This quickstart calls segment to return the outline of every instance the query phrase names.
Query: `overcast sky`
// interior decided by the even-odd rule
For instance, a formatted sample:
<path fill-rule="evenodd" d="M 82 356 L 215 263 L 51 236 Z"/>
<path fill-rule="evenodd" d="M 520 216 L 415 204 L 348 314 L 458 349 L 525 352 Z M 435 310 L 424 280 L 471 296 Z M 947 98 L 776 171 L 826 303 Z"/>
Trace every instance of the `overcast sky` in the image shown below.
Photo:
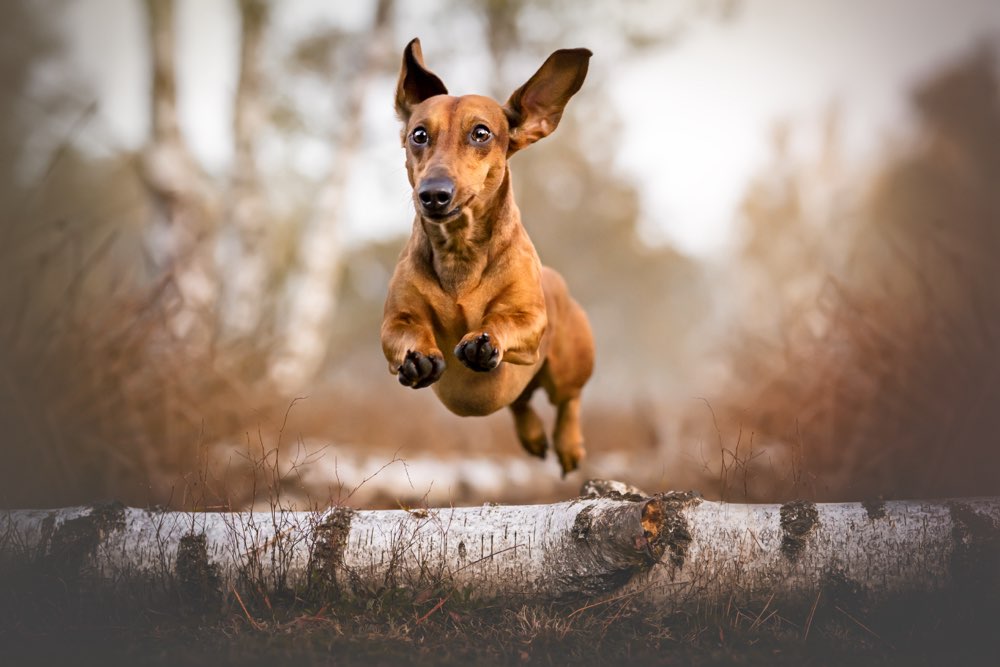
<path fill-rule="evenodd" d="M 746 0 L 735 21 L 696 23 L 677 44 L 627 64 L 601 61 L 601 44 L 586 44 L 596 52 L 594 67 L 614 68 L 610 93 L 622 117 L 622 135 L 616 138 L 617 168 L 632 177 L 642 196 L 644 221 L 655 234 L 689 252 L 706 256 L 724 247 L 730 238 L 735 208 L 749 181 L 769 160 L 769 130 L 777 120 L 791 120 L 799 129 L 795 146 L 804 154 L 815 148 L 823 110 L 836 101 L 843 115 L 846 154 L 860 162 L 890 134 L 905 134 L 908 119 L 904 93 L 915 81 L 969 50 L 980 38 L 1000 39 L 1000 0 Z M 94 88 L 100 107 L 90 147 L 135 148 L 143 142 L 147 126 L 148 57 L 141 4 L 130 0 L 83 0 L 67 4 L 60 20 L 78 70 Z M 231 157 L 230 116 L 236 69 L 237 17 L 229 0 L 181 0 L 179 7 L 180 100 L 183 126 L 194 151 L 210 170 L 222 171 Z M 347 230 L 356 239 L 406 232 L 411 220 L 396 124 L 391 107 L 391 81 L 374 87 L 368 117 L 369 138 L 354 183 L 384 205 L 349 211 Z M 364 21 L 367 3 L 298 0 L 281 4 L 279 29 L 290 36 L 336 8 L 338 22 Z M 425 37 L 424 50 L 433 69 L 468 93 L 468 62 L 434 62 L 435 45 Z M 422 25 L 424 3 L 401 3 L 407 35 L 433 34 L 433 29 Z M 485 46 L 468 44 L 469 57 L 485 56 Z"/>

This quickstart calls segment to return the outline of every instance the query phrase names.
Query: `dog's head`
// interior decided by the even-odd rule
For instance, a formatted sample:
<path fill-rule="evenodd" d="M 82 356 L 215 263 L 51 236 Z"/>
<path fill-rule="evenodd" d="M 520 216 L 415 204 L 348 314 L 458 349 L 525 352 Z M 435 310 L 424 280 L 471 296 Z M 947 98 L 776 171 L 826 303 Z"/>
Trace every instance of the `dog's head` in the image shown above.
<path fill-rule="evenodd" d="M 417 212 L 426 219 L 441 222 L 454 219 L 466 209 L 478 218 L 490 207 L 505 177 L 508 157 L 554 131 L 570 98 L 580 89 L 586 75 L 591 52 L 586 49 L 568 49 L 555 51 L 528 81 L 514 92 L 504 105 L 479 95 L 449 96 L 442 80 L 424 66 L 419 40 L 414 38 L 406 47 L 396 93 L 396 111 L 404 125 L 402 139 L 406 154 L 406 164 Z"/>

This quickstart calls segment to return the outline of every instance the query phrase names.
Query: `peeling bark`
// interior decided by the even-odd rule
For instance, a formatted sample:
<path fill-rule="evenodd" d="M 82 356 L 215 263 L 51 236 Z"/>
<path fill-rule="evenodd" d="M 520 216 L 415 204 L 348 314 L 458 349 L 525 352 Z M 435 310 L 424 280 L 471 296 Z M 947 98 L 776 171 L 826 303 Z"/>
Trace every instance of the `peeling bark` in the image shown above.
<path fill-rule="evenodd" d="M 969 591 L 962 583 L 971 571 L 979 571 L 977 595 L 996 596 L 1000 591 L 1000 498 L 979 498 L 956 501 L 886 501 L 875 510 L 870 504 L 855 503 L 752 505 L 705 502 L 683 510 L 690 525 L 691 541 L 682 564 L 667 558 L 628 585 L 636 594 L 673 609 L 762 602 L 774 595 L 772 605 L 810 607 L 825 593 L 843 597 L 846 590 L 854 593 L 851 600 L 868 608 L 913 596 Z"/>
<path fill-rule="evenodd" d="M 885 502 L 877 518 L 861 503 L 833 504 L 739 505 L 704 501 L 692 494 L 673 493 L 643 498 L 587 498 L 550 505 L 370 511 L 337 508 L 323 512 L 188 513 L 151 511 L 115 506 L 9 511 L 0 515 L 0 563 L 33 563 L 65 581 L 112 587 L 124 581 L 160 581 L 188 601 L 205 607 L 248 582 L 261 589 L 324 598 L 365 598 L 390 590 L 458 589 L 481 601 L 560 601 L 623 594 L 664 611 L 718 608 L 733 602 L 812 607 L 821 596 L 863 604 L 867 608 L 912 596 L 947 592 L 996 597 L 1000 589 L 1000 498 Z"/>

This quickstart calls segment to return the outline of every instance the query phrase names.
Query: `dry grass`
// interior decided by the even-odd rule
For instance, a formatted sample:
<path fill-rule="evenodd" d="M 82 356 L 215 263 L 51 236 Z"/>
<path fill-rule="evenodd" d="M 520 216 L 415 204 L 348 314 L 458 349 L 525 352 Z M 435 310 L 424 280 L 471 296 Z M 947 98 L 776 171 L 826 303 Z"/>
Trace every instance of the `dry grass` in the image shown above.
<path fill-rule="evenodd" d="M 728 347 L 737 374 L 731 390 L 714 400 L 726 433 L 751 431 L 760 443 L 781 443 L 785 460 L 798 466 L 797 478 L 817 500 L 990 494 L 1000 492 L 998 479 L 1000 415 L 993 407 L 1000 398 L 1000 364 L 995 353 L 1000 337 L 1000 292 L 996 291 L 1000 201 L 993 183 L 1000 177 L 998 144 L 985 138 L 1000 133 L 1000 106 L 992 60 L 980 52 L 924 85 L 914 97 L 923 125 L 921 140 L 894 154 L 877 172 L 872 185 L 855 207 L 835 209 L 828 219 L 818 219 L 801 205 L 814 183 L 795 172 L 769 195 L 766 188 L 754 199 L 747 218 L 757 240 L 748 243 L 739 271 L 765 276 L 745 315 L 750 322 L 763 319 L 779 333 L 744 336 Z M 786 239 L 797 235 L 793 259 L 777 257 L 767 239 Z M 835 190 L 837 180 L 821 172 L 818 187 Z"/>
<path fill-rule="evenodd" d="M 184 473 L 197 472 L 202 445 L 218 437 L 238 432 L 261 399 L 237 368 L 254 353 L 249 349 L 195 346 L 171 332 L 179 305 L 172 273 L 151 271 L 140 230 L 130 224 L 146 213 L 137 200 L 134 168 L 126 161 L 83 168 L 69 151 L 56 161 L 41 184 L 17 201 L 4 203 L 6 249 L 2 258 L 7 276 L 0 289 L 0 311 L 7 314 L 0 326 L 0 454 L 5 462 L 0 473 L 0 503 L 9 506 L 52 506 L 116 497 L 137 504 L 168 502 L 174 489 L 181 490 Z M 85 201 L 90 207 L 73 210 Z"/>
<path fill-rule="evenodd" d="M 471 603 L 458 592 L 428 591 L 419 594 L 391 592 L 357 603 L 330 601 L 323 603 L 292 599 L 265 602 L 247 599 L 218 614 L 181 608 L 156 614 L 141 610 L 131 615 L 86 605 L 41 625 L 28 621 L 4 626 L 0 640 L 6 658 L 46 663 L 71 656 L 77 660 L 122 663 L 139 660 L 146 664 L 269 664 L 324 665 L 401 664 L 456 665 L 460 664 L 705 665 L 742 664 L 769 665 L 883 664 L 887 665 L 990 664 L 998 646 L 983 623 L 975 623 L 965 611 L 950 608 L 959 622 L 942 622 L 944 606 L 912 605 L 904 614 L 864 616 L 864 620 L 830 603 L 803 610 L 728 607 L 694 614 L 661 615 L 633 604 L 631 600 L 585 601 L 562 605 L 533 604 L 484 606 Z"/>

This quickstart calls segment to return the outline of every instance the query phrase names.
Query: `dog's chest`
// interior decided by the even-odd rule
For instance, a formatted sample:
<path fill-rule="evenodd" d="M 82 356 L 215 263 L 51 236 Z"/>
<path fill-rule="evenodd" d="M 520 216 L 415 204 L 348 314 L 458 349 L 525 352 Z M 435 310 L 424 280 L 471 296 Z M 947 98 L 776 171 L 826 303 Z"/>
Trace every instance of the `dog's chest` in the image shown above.
<path fill-rule="evenodd" d="M 435 258 L 434 267 L 439 290 L 434 299 L 434 308 L 438 321 L 436 327 L 438 335 L 457 341 L 472 329 L 479 326 L 489 300 L 489 296 L 484 289 L 484 277 L 485 262 L 482 256 L 465 257 L 458 253 L 441 253 Z"/>
<path fill-rule="evenodd" d="M 445 344 L 450 346 L 457 343 L 462 337 L 480 324 L 484 313 L 484 305 L 481 299 L 476 296 L 466 296 L 457 298 L 445 296 L 446 300 L 445 307 L 438 310 L 437 336 Z"/>

